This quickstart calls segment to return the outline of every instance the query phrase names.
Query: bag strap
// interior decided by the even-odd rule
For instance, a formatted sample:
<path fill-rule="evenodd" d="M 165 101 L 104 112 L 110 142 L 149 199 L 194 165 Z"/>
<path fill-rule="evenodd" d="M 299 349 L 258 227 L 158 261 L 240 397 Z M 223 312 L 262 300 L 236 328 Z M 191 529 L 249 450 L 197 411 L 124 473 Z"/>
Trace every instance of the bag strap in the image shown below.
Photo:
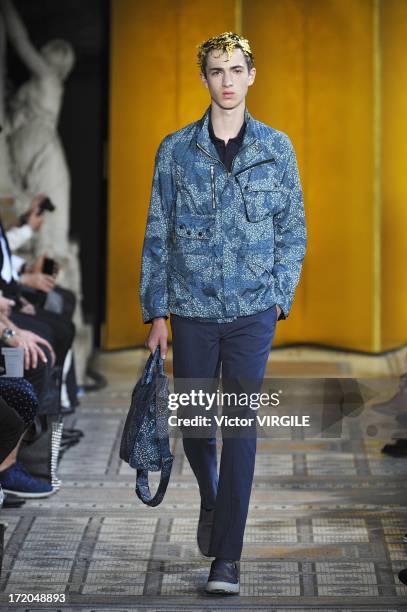
<path fill-rule="evenodd" d="M 169 443 L 168 430 L 168 403 L 159 401 L 156 405 L 156 422 L 161 458 L 161 470 L 160 481 L 156 492 L 154 496 L 151 495 L 148 480 L 148 470 L 137 469 L 136 489 L 135 490 L 138 497 L 146 504 L 153 507 L 160 504 L 165 494 L 169 481 L 174 457 L 171 452 Z M 152 357 L 158 359 L 158 366 L 160 374 L 164 374 L 163 361 L 159 356 L 159 346 Z M 158 350 L 158 357 L 155 356 Z M 152 373 L 152 369 L 148 371 Z"/>
<path fill-rule="evenodd" d="M 170 456 L 163 462 L 161 472 L 160 481 L 154 497 L 151 494 L 148 481 L 148 471 L 137 469 L 136 489 L 135 490 L 137 495 L 142 502 L 149 506 L 154 507 L 160 504 L 165 494 L 169 482 L 174 456 Z"/>
<path fill-rule="evenodd" d="M 163 375 L 164 371 L 163 360 L 160 355 L 160 346 L 157 346 L 154 352 L 150 354 L 144 369 L 141 379 L 141 384 L 143 385 L 150 384 L 152 379 L 153 374 L 156 368 L 158 372 Z"/>
<path fill-rule="evenodd" d="M 151 494 L 148 481 L 148 470 L 141 469 L 137 469 L 136 489 L 135 490 L 138 497 L 146 504 L 153 507 L 160 504 L 165 494 L 169 481 L 174 457 L 171 452 L 170 448 L 168 435 L 159 435 L 159 442 L 161 454 L 161 470 L 160 481 L 154 497 Z M 164 424 L 163 422 L 166 418 L 164 414 L 157 414 L 157 426 L 158 432 L 165 432 L 166 430 L 162 428 Z M 168 425 L 166 421 L 164 422 Z"/>

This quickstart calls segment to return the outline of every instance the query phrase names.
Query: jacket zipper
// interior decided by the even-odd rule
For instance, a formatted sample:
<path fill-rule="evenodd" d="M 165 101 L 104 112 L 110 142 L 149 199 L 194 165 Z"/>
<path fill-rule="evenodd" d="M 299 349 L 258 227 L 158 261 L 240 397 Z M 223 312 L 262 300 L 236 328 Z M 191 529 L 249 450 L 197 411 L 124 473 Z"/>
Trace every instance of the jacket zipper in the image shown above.
<path fill-rule="evenodd" d="M 232 176 L 233 165 L 238 153 L 239 153 L 244 149 L 252 144 L 253 144 L 254 140 L 240 149 L 234 157 L 232 161 L 231 167 L 231 171 L 229 172 L 225 165 L 218 159 L 212 155 L 197 142 L 198 148 L 202 150 L 205 154 L 216 162 L 221 164 L 226 170 L 228 174 L 228 176 Z M 214 165 L 211 165 L 210 168 L 211 179 L 212 201 L 212 208 L 215 209 L 216 207 L 215 189 L 214 178 Z M 256 163 L 241 170 L 234 175 L 235 177 L 247 170 L 262 164 L 267 163 L 274 161 L 274 157 L 269 159 L 260 161 Z"/>
<path fill-rule="evenodd" d="M 274 158 L 270 158 L 270 159 L 260 161 L 256 163 L 241 170 L 234 175 L 235 177 L 242 173 L 243 172 L 247 171 L 247 170 L 255 167 L 262 164 L 272 162 L 270 161 L 274 161 Z"/>
<path fill-rule="evenodd" d="M 225 167 L 226 168 L 222 162 L 217 158 L 212 155 L 208 152 L 197 142 L 197 147 L 205 153 L 205 154 L 218 163 L 219 163 Z"/>
<path fill-rule="evenodd" d="M 234 157 L 232 161 L 231 169 L 230 173 L 225 165 L 217 158 L 212 155 L 197 142 L 197 147 L 205 153 L 205 154 L 216 162 L 221 164 L 226 170 L 229 176 L 232 174 L 233 166 L 235 160 L 238 154 L 243 150 L 255 142 L 253 141 L 242 147 Z M 247 170 L 259 165 L 273 161 L 276 158 L 271 158 L 269 159 L 260 161 L 237 172 L 234 176 L 236 176 Z"/>
<path fill-rule="evenodd" d="M 233 166 L 235 159 L 240 152 L 255 142 L 255 140 L 252 141 L 239 149 L 238 153 L 233 157 L 231 167 L 231 171 L 228 173 L 230 177 L 231 173 L 232 175 Z"/>
<path fill-rule="evenodd" d="M 214 165 L 211 165 L 210 168 L 211 180 L 212 200 L 212 208 L 215 209 L 216 207 L 215 189 L 214 176 Z"/>

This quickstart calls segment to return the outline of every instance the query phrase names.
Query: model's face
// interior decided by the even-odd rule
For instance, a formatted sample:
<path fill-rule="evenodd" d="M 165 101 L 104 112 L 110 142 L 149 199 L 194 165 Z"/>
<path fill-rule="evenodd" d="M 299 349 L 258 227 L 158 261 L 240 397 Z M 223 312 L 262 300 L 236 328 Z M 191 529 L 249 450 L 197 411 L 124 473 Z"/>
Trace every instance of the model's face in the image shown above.
<path fill-rule="evenodd" d="M 209 90 L 213 102 L 224 109 L 233 109 L 244 101 L 247 94 L 248 87 L 253 84 L 255 77 L 256 69 L 252 68 L 249 73 L 244 54 L 241 49 L 236 48 L 232 53 L 229 60 L 226 51 L 222 54 L 218 51 L 211 51 L 207 56 L 206 75 L 201 74 L 201 79 Z"/>

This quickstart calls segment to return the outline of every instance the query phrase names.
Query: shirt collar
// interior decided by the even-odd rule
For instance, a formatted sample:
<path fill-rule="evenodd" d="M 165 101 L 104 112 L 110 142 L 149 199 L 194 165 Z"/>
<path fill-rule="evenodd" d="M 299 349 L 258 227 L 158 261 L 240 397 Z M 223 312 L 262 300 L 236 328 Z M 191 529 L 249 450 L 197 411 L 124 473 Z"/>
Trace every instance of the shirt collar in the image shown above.
<path fill-rule="evenodd" d="M 211 119 L 211 112 L 209 112 L 208 130 L 210 138 L 213 143 L 220 143 L 225 146 L 224 140 L 217 137 L 214 132 Z M 228 140 L 228 144 L 232 141 L 240 146 L 242 143 L 245 131 L 246 125 L 246 121 L 244 120 L 237 136 Z"/>

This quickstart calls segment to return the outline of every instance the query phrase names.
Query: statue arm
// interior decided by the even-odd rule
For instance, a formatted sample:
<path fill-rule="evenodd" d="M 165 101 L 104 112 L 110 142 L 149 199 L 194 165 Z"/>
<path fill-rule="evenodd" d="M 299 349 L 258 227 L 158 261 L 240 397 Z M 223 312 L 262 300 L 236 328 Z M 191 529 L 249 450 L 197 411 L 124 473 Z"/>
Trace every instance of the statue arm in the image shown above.
<path fill-rule="evenodd" d="M 30 71 L 38 77 L 44 77 L 50 74 L 51 70 L 47 63 L 31 42 L 27 30 L 15 8 L 11 0 L 0 0 L 0 5 L 4 18 L 8 35 L 11 42 L 20 58 Z"/>

